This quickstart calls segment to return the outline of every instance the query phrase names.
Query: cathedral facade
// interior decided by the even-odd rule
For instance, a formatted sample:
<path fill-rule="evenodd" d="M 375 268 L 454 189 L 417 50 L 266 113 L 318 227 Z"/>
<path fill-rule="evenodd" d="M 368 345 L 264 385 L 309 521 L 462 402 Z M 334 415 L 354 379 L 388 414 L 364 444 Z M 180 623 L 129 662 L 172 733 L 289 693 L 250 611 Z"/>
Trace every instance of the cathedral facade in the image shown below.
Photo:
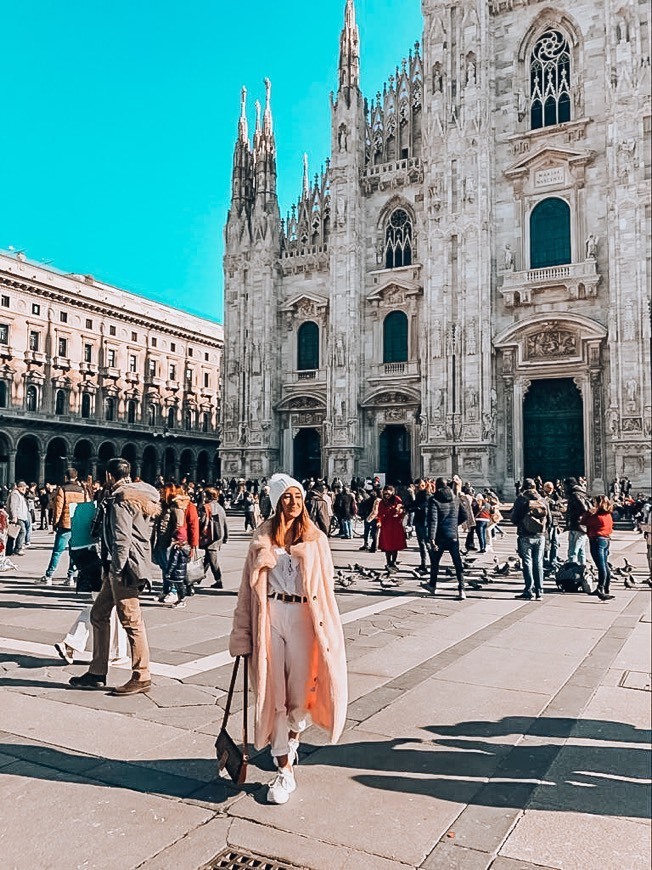
<path fill-rule="evenodd" d="M 359 86 L 360 44 L 353 0 L 347 0 L 340 44 L 337 90 L 331 98 L 332 126 L 331 157 L 322 173 L 310 179 L 306 167 L 299 200 L 282 219 L 276 192 L 276 152 L 268 83 L 264 112 L 257 104 L 255 132 L 249 140 L 244 92 L 233 166 L 232 199 L 225 232 L 225 337 L 221 452 L 223 473 L 259 477 L 279 469 L 344 478 L 384 472 L 389 480 L 457 473 L 476 484 L 492 483 L 507 491 L 525 475 L 585 475 L 596 491 L 617 475 L 631 477 L 635 487 L 650 487 L 650 37 L 648 4 L 629 0 L 423 0 L 424 33 L 374 97 L 365 98 Z"/>

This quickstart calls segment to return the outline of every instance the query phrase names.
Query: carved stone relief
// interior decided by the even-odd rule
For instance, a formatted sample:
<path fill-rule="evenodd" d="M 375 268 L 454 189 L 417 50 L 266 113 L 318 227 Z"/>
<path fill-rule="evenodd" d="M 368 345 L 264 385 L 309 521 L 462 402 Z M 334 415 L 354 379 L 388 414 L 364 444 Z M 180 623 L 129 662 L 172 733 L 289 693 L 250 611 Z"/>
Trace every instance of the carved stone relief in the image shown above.
<path fill-rule="evenodd" d="M 540 332 L 526 336 L 525 355 L 527 360 L 557 359 L 567 357 L 578 356 L 578 337 L 576 333 L 552 323 L 545 324 Z"/>

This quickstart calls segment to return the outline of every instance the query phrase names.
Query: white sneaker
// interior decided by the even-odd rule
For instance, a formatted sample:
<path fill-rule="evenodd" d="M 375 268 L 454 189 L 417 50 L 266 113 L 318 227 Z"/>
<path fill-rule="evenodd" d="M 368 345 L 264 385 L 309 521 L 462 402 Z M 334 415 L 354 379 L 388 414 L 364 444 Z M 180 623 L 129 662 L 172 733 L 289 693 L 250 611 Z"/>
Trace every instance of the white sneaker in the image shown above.
<path fill-rule="evenodd" d="M 74 650 L 64 642 L 60 642 L 55 644 L 54 646 L 57 652 L 62 659 L 68 664 L 74 664 Z"/>
<path fill-rule="evenodd" d="M 48 586 L 52 586 L 53 584 L 52 579 L 49 575 L 44 575 L 35 582 Z"/>
<path fill-rule="evenodd" d="M 177 593 L 171 591 L 164 596 L 162 603 L 169 605 L 176 605 L 179 600 Z"/>
<path fill-rule="evenodd" d="M 299 763 L 298 749 L 299 749 L 299 739 L 290 738 L 288 742 L 289 749 L 288 750 L 288 763 L 292 768 Z M 277 765 L 276 756 L 272 755 L 272 761 Z"/>
<path fill-rule="evenodd" d="M 279 768 L 277 774 L 268 787 L 267 799 L 269 803 L 278 805 L 286 803 L 289 799 L 290 794 L 296 790 L 296 783 L 293 771 L 289 768 Z"/>

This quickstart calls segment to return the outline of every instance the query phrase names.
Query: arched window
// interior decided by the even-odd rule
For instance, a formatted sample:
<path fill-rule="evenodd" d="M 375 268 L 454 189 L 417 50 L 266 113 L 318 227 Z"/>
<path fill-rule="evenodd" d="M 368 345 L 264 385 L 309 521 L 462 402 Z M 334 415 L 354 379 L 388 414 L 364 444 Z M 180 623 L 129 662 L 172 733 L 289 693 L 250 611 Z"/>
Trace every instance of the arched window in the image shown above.
<path fill-rule="evenodd" d="M 570 67 L 570 51 L 567 38 L 559 30 L 549 29 L 541 35 L 534 46 L 530 59 L 530 104 L 531 128 L 536 129 L 563 123 L 571 120 Z"/>
<path fill-rule="evenodd" d="M 87 419 L 91 416 L 91 395 L 86 392 L 82 394 L 81 409 L 81 414 L 82 418 Z"/>
<path fill-rule="evenodd" d="M 66 412 L 66 400 L 67 398 L 65 390 L 60 389 L 55 392 L 55 415 L 64 415 Z"/>
<path fill-rule="evenodd" d="M 104 402 L 104 411 L 105 421 L 111 422 L 115 420 L 115 399 L 111 397 L 107 397 Z"/>
<path fill-rule="evenodd" d="M 33 385 L 28 385 L 26 392 L 26 410 L 32 412 L 37 411 L 38 401 L 38 392 L 37 387 Z"/>
<path fill-rule="evenodd" d="M 408 214 L 404 209 L 398 208 L 391 213 L 387 226 L 385 236 L 385 267 L 389 269 L 410 265 L 412 261 L 413 233 L 412 223 Z"/>
<path fill-rule="evenodd" d="M 157 423 L 157 406 L 154 404 L 150 404 L 148 407 L 148 425 L 151 427 L 155 427 Z"/>
<path fill-rule="evenodd" d="M 310 370 L 315 370 L 319 368 L 319 327 L 315 322 L 309 321 L 302 324 L 299 329 L 297 338 L 298 342 L 298 355 L 297 368 L 299 371 Z"/>
<path fill-rule="evenodd" d="M 7 408 L 7 383 L 4 381 L 0 381 L 0 408 Z"/>
<path fill-rule="evenodd" d="M 408 320 L 406 314 L 400 311 L 396 311 L 389 314 L 385 319 L 383 325 L 383 363 L 404 362 L 408 360 Z"/>
<path fill-rule="evenodd" d="M 133 399 L 128 402 L 127 409 L 127 420 L 128 424 L 136 424 L 137 408 L 137 402 Z"/>
<path fill-rule="evenodd" d="M 210 431 L 211 416 L 209 412 L 204 412 L 202 415 L 202 432 L 207 433 Z"/>
<path fill-rule="evenodd" d="M 571 263 L 571 242 L 570 209 L 567 203 L 560 198 L 552 197 L 543 200 L 536 205 L 530 216 L 530 268 L 534 269 Z"/>
<path fill-rule="evenodd" d="M 173 406 L 168 409 L 167 418 L 167 427 L 170 429 L 174 428 L 176 424 L 176 408 Z"/>
<path fill-rule="evenodd" d="M 192 411 L 188 409 L 184 412 L 184 429 L 189 432 L 192 428 L 192 421 L 193 423 L 192 415 Z"/>

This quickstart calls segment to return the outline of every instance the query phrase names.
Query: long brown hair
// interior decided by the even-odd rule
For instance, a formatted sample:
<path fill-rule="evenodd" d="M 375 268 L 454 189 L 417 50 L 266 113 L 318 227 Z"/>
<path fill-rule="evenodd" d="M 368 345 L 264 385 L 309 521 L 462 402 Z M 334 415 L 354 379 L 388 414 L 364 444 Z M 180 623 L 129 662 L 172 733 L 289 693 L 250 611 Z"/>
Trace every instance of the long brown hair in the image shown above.
<path fill-rule="evenodd" d="M 304 499 L 302 499 L 302 510 L 298 517 L 295 518 L 290 527 L 291 537 L 290 546 L 300 543 L 304 540 L 313 524 L 307 512 Z M 281 528 L 282 510 L 281 499 L 279 499 L 276 510 L 271 519 L 270 537 L 274 545 L 278 547 L 285 547 L 286 545 L 284 534 Z"/>
<path fill-rule="evenodd" d="M 593 505 L 588 512 L 592 514 L 597 514 L 598 512 L 609 513 L 613 513 L 613 503 L 609 497 L 605 495 L 594 496 Z"/>

